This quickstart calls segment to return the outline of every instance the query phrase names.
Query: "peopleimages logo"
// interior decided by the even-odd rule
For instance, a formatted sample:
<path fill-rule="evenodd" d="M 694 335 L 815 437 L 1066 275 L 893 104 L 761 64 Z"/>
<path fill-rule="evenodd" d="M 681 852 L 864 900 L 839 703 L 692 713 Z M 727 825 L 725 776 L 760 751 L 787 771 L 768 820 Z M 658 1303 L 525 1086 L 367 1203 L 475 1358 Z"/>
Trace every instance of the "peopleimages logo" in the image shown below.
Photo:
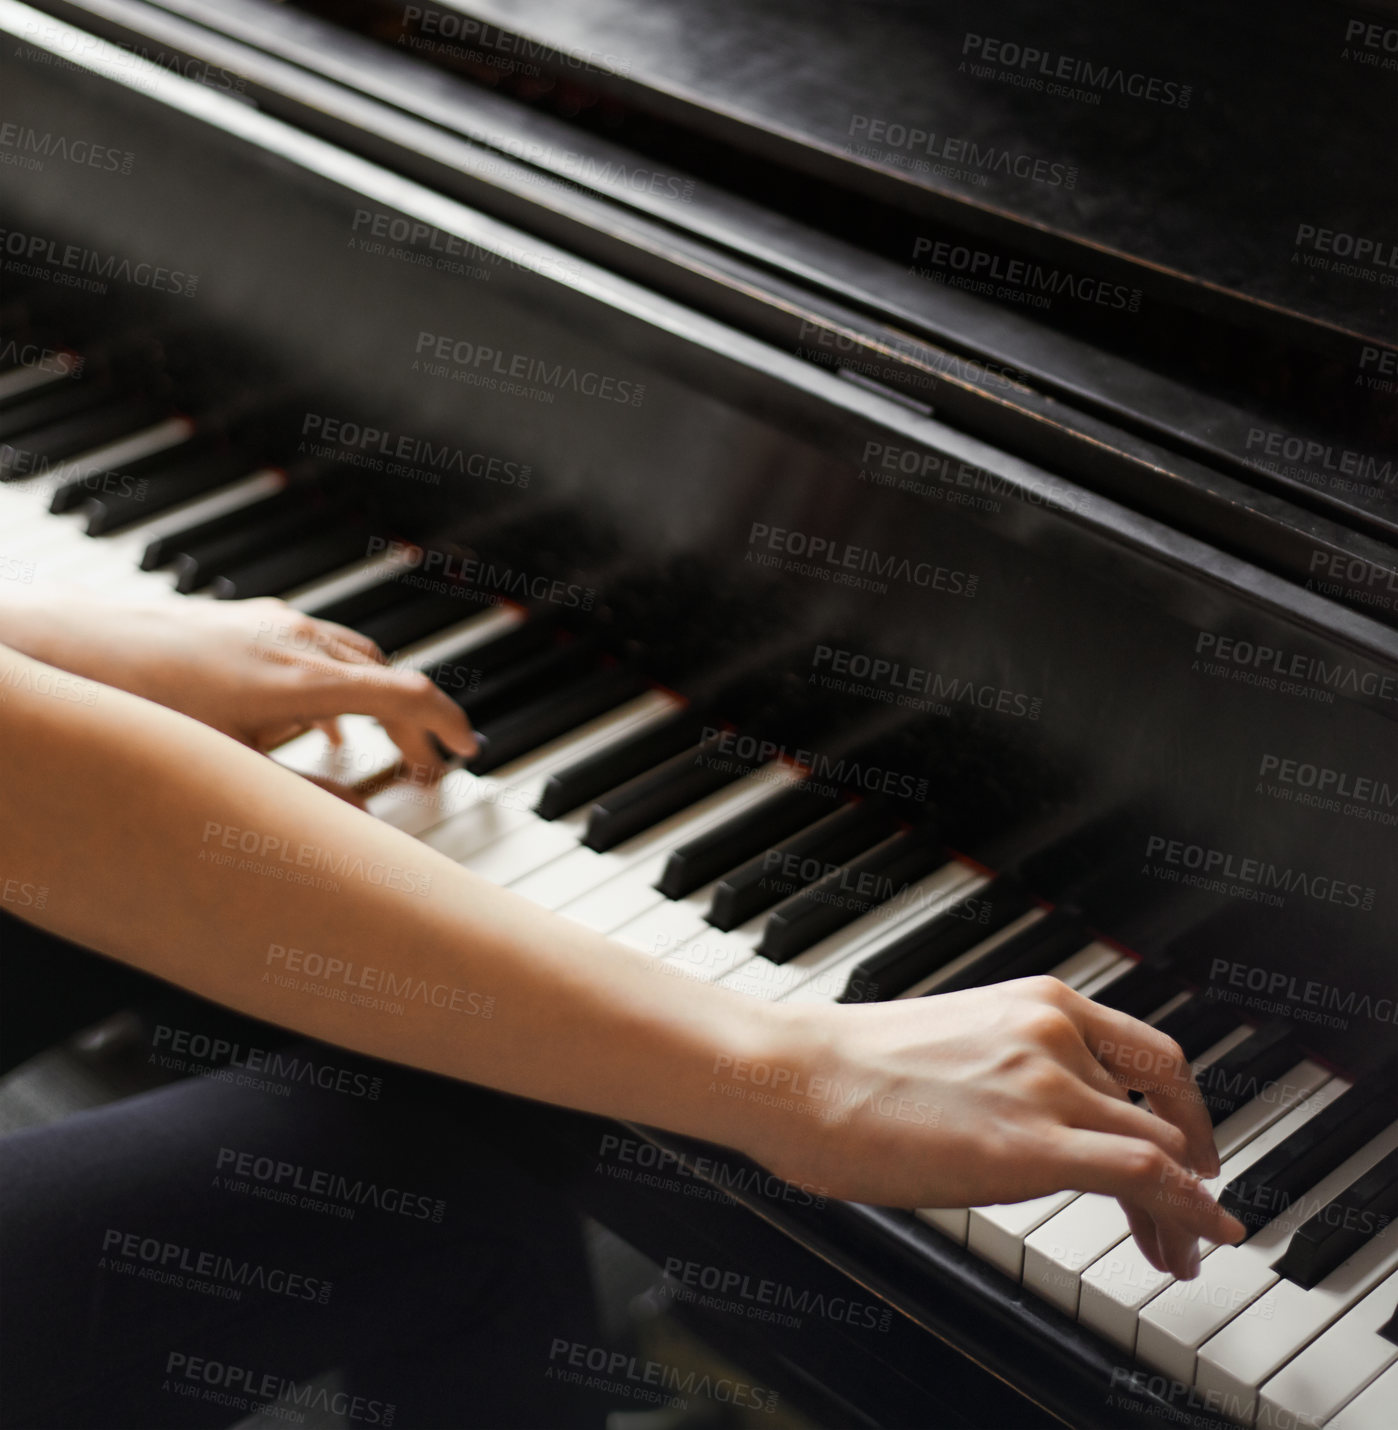
<path fill-rule="evenodd" d="M 1376 897 L 1376 889 L 1325 875 L 1279 866 L 1257 857 L 1240 857 L 1233 853 L 1154 834 L 1147 837 L 1145 852 L 1146 861 L 1158 861 L 1168 873 L 1187 870 L 1190 877 L 1180 877 L 1178 882 L 1236 896 L 1258 895 L 1257 901 L 1280 907 L 1282 902 L 1274 891 L 1297 893 L 1316 902 L 1365 911 L 1372 910 Z"/>
<path fill-rule="evenodd" d="M 999 72 L 1013 77 L 1023 87 L 1062 97 L 1100 103 L 1102 93 L 1111 93 L 1186 110 L 1190 102 L 1193 86 L 1113 65 L 1056 53 L 1046 49 L 968 32 L 963 41 L 961 69 L 981 78 Z"/>

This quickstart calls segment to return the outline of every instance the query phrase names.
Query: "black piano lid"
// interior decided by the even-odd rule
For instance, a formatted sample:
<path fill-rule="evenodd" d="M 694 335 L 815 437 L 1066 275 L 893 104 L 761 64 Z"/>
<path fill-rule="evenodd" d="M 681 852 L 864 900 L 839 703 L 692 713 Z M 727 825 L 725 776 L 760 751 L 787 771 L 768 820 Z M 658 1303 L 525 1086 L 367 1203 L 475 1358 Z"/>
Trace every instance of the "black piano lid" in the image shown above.
<path fill-rule="evenodd" d="M 1366 343 L 1339 362 L 1286 347 L 1271 336 L 1245 335 L 1245 353 L 1232 351 L 1221 327 L 1199 342 L 1192 315 L 1178 324 L 1196 354 L 1209 353 L 1232 373 L 1277 389 L 1266 398 L 1229 388 L 1220 372 L 1166 373 L 1092 335 L 1074 334 L 971 295 L 909 276 L 902 267 L 701 179 L 682 200 L 634 189 L 637 153 L 433 68 L 410 48 L 388 49 L 263 0 L 166 0 L 162 7 L 239 38 L 236 45 L 131 0 L 48 0 L 44 7 L 82 23 L 144 34 L 247 75 L 259 104 L 350 147 L 815 361 L 877 371 L 887 384 L 921 397 L 935 380 L 938 412 L 965 429 L 1391 624 L 1398 620 L 1398 534 L 1398 458 L 1383 457 L 1398 407 L 1360 381 L 1355 353 L 1383 351 Z M 335 17 L 368 25 L 378 0 L 335 5 Z M 839 345 L 834 354 L 801 342 L 812 320 Z M 334 93 L 287 64 L 269 61 L 246 45 L 335 81 Z M 1158 306 L 1130 338 L 1169 328 Z M 470 138 L 452 147 L 439 126 Z M 1025 377 L 1007 385 L 1005 369 Z"/>
<path fill-rule="evenodd" d="M 1049 13 L 1035 0 L 867 0 L 441 0 L 415 10 L 457 11 L 480 27 L 414 21 L 421 52 L 475 49 L 498 68 L 571 74 L 694 130 L 759 150 L 784 164 L 930 218 L 956 205 L 981 212 L 988 233 L 1007 220 L 1153 270 L 1223 302 L 1250 303 L 1377 341 L 1392 341 L 1398 321 L 1398 290 L 1378 283 L 1326 281 L 1325 272 L 1291 259 L 1301 223 L 1394 244 L 1391 204 L 1398 180 L 1398 154 L 1378 137 L 1394 130 L 1395 69 L 1381 43 L 1345 37 L 1352 20 L 1393 25 L 1361 4 L 1339 10 L 1295 0 L 1255 10 L 1190 0 L 1164 8 L 1087 3 Z M 968 157 L 970 143 L 1011 155 L 1009 170 L 984 154 Z M 1146 165 L 1148 185 L 1120 187 Z M 1398 272 L 1398 257 L 1379 266 Z"/>

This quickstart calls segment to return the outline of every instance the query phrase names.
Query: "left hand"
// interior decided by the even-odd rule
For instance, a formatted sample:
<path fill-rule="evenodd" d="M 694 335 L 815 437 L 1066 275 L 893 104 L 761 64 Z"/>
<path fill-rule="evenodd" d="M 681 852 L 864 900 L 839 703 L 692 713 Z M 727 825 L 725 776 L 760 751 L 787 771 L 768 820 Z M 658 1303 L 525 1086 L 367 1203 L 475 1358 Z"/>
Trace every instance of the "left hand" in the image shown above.
<path fill-rule="evenodd" d="M 47 598 L 21 613 L 11 606 L 0 621 L 0 640 L 45 662 L 163 704 L 264 752 L 317 725 L 338 743 L 335 717 L 354 712 L 377 718 L 409 763 L 438 771 L 442 762 L 431 736 L 452 753 L 468 756 L 477 748 L 466 714 L 421 672 L 391 667 L 373 642 L 352 629 L 306 615 L 274 597 L 237 601 L 170 601 L 141 605 L 113 605 L 76 592 Z"/>

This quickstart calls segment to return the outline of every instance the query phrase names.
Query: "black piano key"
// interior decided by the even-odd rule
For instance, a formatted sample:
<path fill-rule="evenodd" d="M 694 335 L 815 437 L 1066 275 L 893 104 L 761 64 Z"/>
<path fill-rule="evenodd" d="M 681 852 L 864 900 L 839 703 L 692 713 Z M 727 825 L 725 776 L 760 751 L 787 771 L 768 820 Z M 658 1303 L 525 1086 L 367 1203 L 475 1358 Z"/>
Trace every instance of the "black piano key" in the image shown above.
<path fill-rule="evenodd" d="M 362 622 L 396 606 L 422 598 L 424 593 L 391 576 L 335 599 L 310 608 L 307 614 L 362 631 Z"/>
<path fill-rule="evenodd" d="M 176 553 L 173 562 L 176 590 L 187 594 L 208 585 L 216 577 L 240 566 L 272 548 L 309 538 L 323 525 L 326 515 L 305 502 L 294 501 L 270 514 L 262 502 L 246 509 L 244 521 L 225 533 L 202 541 L 190 543 Z"/>
<path fill-rule="evenodd" d="M 478 613 L 477 608 L 451 595 L 415 591 L 394 581 L 390 584 L 408 592 L 408 599 L 401 599 L 359 619 L 341 621 L 375 642 L 384 653 L 392 654 Z"/>
<path fill-rule="evenodd" d="M 272 493 L 249 504 L 216 516 L 202 519 L 153 539 L 145 547 L 140 564 L 141 570 L 154 570 L 170 563 L 186 548 L 212 542 L 236 532 L 243 531 L 261 521 L 275 520 L 286 512 L 304 510 L 304 494 L 298 490 L 284 489 Z"/>
<path fill-rule="evenodd" d="M 899 825 L 891 813 L 875 801 L 861 801 L 841 808 L 722 877 L 716 888 L 705 920 L 720 930 L 728 931 L 786 899 L 836 867 L 891 836 Z"/>
<path fill-rule="evenodd" d="M 1303 1054 L 1294 1040 L 1294 1031 L 1289 1023 L 1278 1021 L 1260 1030 L 1199 1072 L 1196 1079 L 1212 1122 L 1216 1126 L 1245 1104 L 1263 1095 L 1265 1089 L 1302 1060 Z"/>
<path fill-rule="evenodd" d="M 187 454 L 192 448 L 188 437 L 179 442 L 114 468 L 91 472 L 63 483 L 55 488 L 49 503 L 49 513 L 60 514 L 72 510 L 104 493 L 132 493 L 142 478 L 149 479 L 149 475 L 172 461 L 176 453 Z"/>
<path fill-rule="evenodd" d="M 1312 1118 L 1226 1186 L 1218 1199 L 1223 1207 L 1253 1231 L 1259 1230 L 1294 1201 L 1297 1195 L 1322 1178 L 1394 1120 L 1395 1110 L 1392 1094 L 1394 1065 L 1390 1063 L 1380 1072 L 1361 1079 L 1319 1115 Z"/>
<path fill-rule="evenodd" d="M 1394 1313 L 1380 1329 L 1379 1334 L 1392 1343 L 1398 1346 L 1398 1307 L 1395 1307 Z"/>
<path fill-rule="evenodd" d="M 6 406 L 0 414 L 0 442 L 12 442 L 25 433 L 47 428 L 56 423 L 71 421 L 96 408 L 112 403 L 120 395 L 108 384 L 80 380 L 65 384 L 61 389 L 36 392 Z"/>
<path fill-rule="evenodd" d="M 535 811 L 541 818 L 551 820 L 571 811 L 694 745 L 704 725 L 704 716 L 685 707 L 605 749 L 583 757 L 550 776 L 545 784 Z"/>
<path fill-rule="evenodd" d="M 776 963 L 785 962 L 878 906 L 897 898 L 908 885 L 946 864 L 947 857 L 939 837 L 927 826 L 903 831 L 853 859 L 772 910 L 756 952 Z"/>
<path fill-rule="evenodd" d="M 618 668 L 593 673 L 491 723 L 476 727 L 480 750 L 466 765 L 472 773 L 486 774 L 643 693 L 648 683 L 634 671 Z"/>
<path fill-rule="evenodd" d="M 1214 1044 L 1240 1027 L 1242 1021 L 1227 1005 L 1196 996 L 1170 1012 L 1155 1025 L 1158 1030 L 1178 1042 L 1186 1058 L 1192 1062 Z"/>
<path fill-rule="evenodd" d="M 1295 1230 L 1281 1259 L 1274 1264 L 1278 1273 L 1307 1290 L 1314 1286 L 1387 1225 L 1398 1211 L 1398 1152 L 1393 1150 Z"/>
<path fill-rule="evenodd" d="M 682 809 L 732 783 L 752 769 L 753 763 L 722 753 L 720 736 L 698 743 L 597 798 L 590 809 L 583 844 L 603 853 Z"/>
<path fill-rule="evenodd" d="M 916 926 L 858 963 L 839 1001 L 847 1003 L 887 1001 L 990 937 L 1035 907 L 1035 900 L 1014 877 L 1003 874 L 975 893 Z"/>
<path fill-rule="evenodd" d="M 136 476 L 134 487 L 90 492 L 86 533 L 92 537 L 107 534 L 155 516 L 173 507 L 251 475 L 256 468 L 255 460 L 238 451 L 219 451 L 187 456 L 183 443 L 177 452 L 163 455 L 180 458 L 146 476 Z M 127 469 L 122 469 L 122 476 L 131 476 Z"/>
<path fill-rule="evenodd" d="M 1075 915 L 1056 909 L 1015 935 L 997 944 L 937 987 L 938 994 L 958 991 L 1045 972 L 1091 942 L 1091 935 Z"/>
<path fill-rule="evenodd" d="M 743 812 L 670 852 L 663 872 L 655 887 L 668 898 L 679 899 L 766 849 L 840 807 L 839 799 L 803 789 L 792 789 Z"/>
<path fill-rule="evenodd" d="M 242 599 L 282 594 L 365 558 L 369 530 L 362 521 L 350 520 L 321 533 L 258 557 L 226 571 L 211 582 L 212 595 L 218 599 Z"/>
<path fill-rule="evenodd" d="M 474 724 L 488 725 L 560 688 L 563 684 L 597 670 L 599 658 L 598 643 L 592 636 L 581 639 L 552 644 L 491 674 L 474 688 L 459 692 L 453 697 L 468 714 Z"/>
<path fill-rule="evenodd" d="M 483 678 L 507 669 L 554 647 L 557 627 L 556 618 L 551 614 L 528 615 L 522 622 L 475 646 L 463 657 L 471 671 Z M 455 698 L 470 685 L 460 679 L 460 662 L 448 661 L 427 671 L 444 691 Z M 458 609 L 453 615 L 459 618 L 463 613 Z"/>
<path fill-rule="evenodd" d="M 11 480 L 32 474 L 123 437 L 132 435 L 173 414 L 167 405 L 153 400 L 140 399 L 135 401 L 122 400 L 95 407 L 70 420 L 18 434 L 14 441 L 0 444 L 0 480 Z"/>
<path fill-rule="evenodd" d="M 1104 1006 L 1142 1020 L 1182 990 L 1177 978 L 1155 963 L 1142 960 L 1137 963 L 1098 992 L 1093 1000 Z"/>

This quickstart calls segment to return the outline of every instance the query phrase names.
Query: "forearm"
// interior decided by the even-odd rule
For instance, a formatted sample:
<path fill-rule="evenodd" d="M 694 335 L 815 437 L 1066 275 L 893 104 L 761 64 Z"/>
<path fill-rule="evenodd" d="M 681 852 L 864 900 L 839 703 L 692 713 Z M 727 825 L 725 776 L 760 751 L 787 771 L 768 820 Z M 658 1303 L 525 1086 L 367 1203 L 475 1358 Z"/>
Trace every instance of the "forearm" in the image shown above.
<path fill-rule="evenodd" d="M 108 687 L 82 684 L 12 651 L 0 650 L 0 879 L 48 887 L 45 908 L 16 910 L 45 927 L 245 1013 L 363 1052 L 529 1096 L 743 1145 L 734 1107 L 707 1092 L 717 1057 L 768 1056 L 783 1021 L 761 1003 L 656 972 L 655 961 L 535 907 L 465 871 L 434 851 L 292 776 L 265 758 L 183 716 Z"/>

